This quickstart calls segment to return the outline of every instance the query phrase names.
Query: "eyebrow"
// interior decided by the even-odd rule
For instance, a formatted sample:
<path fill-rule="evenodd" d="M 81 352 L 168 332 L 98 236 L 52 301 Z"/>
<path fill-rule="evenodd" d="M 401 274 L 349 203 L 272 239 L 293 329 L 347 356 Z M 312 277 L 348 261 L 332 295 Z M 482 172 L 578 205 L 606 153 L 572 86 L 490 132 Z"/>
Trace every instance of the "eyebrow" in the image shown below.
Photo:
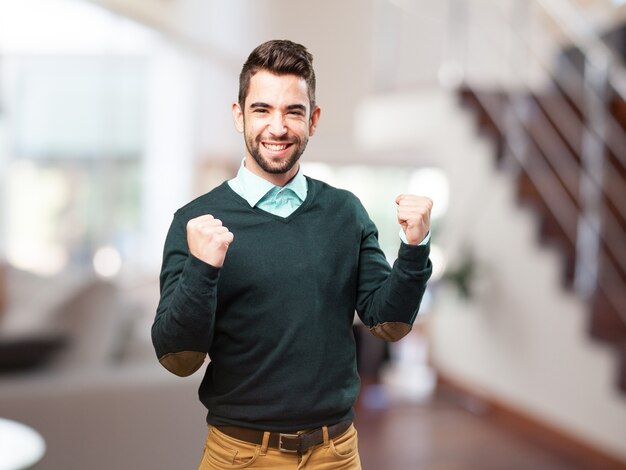
<path fill-rule="evenodd" d="M 299 110 L 306 114 L 306 106 L 305 106 L 301 104 L 295 104 L 287 106 L 287 110 Z"/>
<path fill-rule="evenodd" d="M 305 113 L 306 113 L 306 106 L 301 104 L 293 104 L 287 106 L 287 110 L 300 110 Z M 251 110 L 252 109 L 261 108 L 272 108 L 272 106 L 266 103 L 262 102 L 255 102 L 250 105 Z"/>
<path fill-rule="evenodd" d="M 255 108 L 271 108 L 271 106 L 269 104 L 261 102 L 255 102 L 250 105 L 250 108 L 254 109 Z"/>

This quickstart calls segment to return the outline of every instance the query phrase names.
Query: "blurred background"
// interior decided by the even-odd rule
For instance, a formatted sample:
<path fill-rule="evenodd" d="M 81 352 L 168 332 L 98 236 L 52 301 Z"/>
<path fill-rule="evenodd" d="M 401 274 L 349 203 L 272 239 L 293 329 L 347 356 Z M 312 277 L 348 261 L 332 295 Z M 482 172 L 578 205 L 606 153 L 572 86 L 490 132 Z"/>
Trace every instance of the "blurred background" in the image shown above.
<path fill-rule="evenodd" d="M 399 242 L 393 202 L 398 193 L 410 192 L 433 197 L 432 257 L 435 271 L 414 330 L 401 342 L 389 345 L 377 341 L 355 322 L 362 385 L 357 418 L 364 469 L 573 469 L 626 468 L 626 77 L 626 6 L 619 0 L 322 0 L 316 3 L 275 0 L 0 0 L 0 417 L 27 425 L 39 438 L 29 444 L 0 426 L 0 468 L 54 469 L 184 469 L 198 466 L 206 433 L 205 412 L 196 395 L 201 373 L 186 379 L 175 378 L 159 366 L 150 343 L 150 328 L 158 299 L 158 278 L 164 237 L 176 208 L 235 175 L 244 154 L 243 141 L 232 125 L 230 105 L 236 99 L 239 69 L 252 49 L 266 39 L 287 38 L 306 45 L 315 57 L 321 123 L 303 158 L 304 173 L 357 193 L 379 227 L 381 246 L 393 262 Z"/>

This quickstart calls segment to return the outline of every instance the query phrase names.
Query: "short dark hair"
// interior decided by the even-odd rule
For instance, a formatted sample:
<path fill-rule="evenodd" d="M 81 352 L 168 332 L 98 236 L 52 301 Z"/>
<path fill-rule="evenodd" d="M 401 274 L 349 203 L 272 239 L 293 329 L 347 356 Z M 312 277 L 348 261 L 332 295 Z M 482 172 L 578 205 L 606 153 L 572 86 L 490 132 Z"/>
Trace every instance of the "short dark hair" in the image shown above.
<path fill-rule="evenodd" d="M 311 110 L 315 107 L 315 88 L 316 84 L 315 75 L 312 63 L 313 57 L 304 46 L 288 40 L 271 40 L 260 45 L 252 51 L 242 68 L 239 79 L 239 91 L 238 100 L 242 110 L 248 92 L 251 77 L 260 70 L 265 70 L 278 75 L 292 74 L 304 79 L 307 84 Z"/>

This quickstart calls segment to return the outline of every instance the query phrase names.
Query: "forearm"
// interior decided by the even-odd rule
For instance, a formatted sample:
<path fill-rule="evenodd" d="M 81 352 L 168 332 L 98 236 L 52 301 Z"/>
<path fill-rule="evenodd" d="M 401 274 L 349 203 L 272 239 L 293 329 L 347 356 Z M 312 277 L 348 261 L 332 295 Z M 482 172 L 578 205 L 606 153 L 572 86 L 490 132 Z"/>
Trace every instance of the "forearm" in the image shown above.
<path fill-rule="evenodd" d="M 429 244 L 415 246 L 403 244 L 399 250 L 398 257 L 388 275 L 381 276 L 377 287 L 369 291 L 368 295 L 362 296 L 360 304 L 357 309 L 363 321 L 370 329 L 372 333 L 388 341 L 396 341 L 408 333 L 418 313 L 428 280 L 432 271 L 432 266 L 428 257 L 429 253 Z"/>
<path fill-rule="evenodd" d="M 163 282 L 161 297 L 152 329 L 152 338 L 157 356 L 163 366 L 176 375 L 185 376 L 192 374 L 201 366 L 210 347 L 213 335 L 216 304 L 216 288 L 219 275 L 219 269 L 209 265 L 190 255 L 186 260 L 179 274 L 167 273 Z"/>

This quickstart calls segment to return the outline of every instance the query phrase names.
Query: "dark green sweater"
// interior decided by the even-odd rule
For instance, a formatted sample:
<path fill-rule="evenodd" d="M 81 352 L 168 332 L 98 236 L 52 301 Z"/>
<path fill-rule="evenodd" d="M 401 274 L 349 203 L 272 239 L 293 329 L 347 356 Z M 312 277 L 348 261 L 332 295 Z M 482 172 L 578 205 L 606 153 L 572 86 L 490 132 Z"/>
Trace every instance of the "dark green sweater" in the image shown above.
<path fill-rule="evenodd" d="M 359 387 L 352 324 L 355 310 L 372 332 L 389 340 L 395 340 L 407 333 L 417 314 L 431 268 L 428 258 L 429 247 L 401 245 L 397 261 L 391 270 L 378 244 L 376 229 L 360 202 L 353 194 L 308 177 L 308 195 L 302 205 L 290 216 L 282 218 L 252 207 L 225 183 L 176 211 L 166 240 L 161 277 L 161 297 L 152 331 L 153 342 L 159 359 L 167 369 L 179 375 L 189 375 L 200 367 L 207 352 L 211 358 L 198 395 L 209 411 L 207 421 L 212 424 L 232 424 L 259 429 L 281 431 L 311 428 L 351 418 Z M 235 236 L 221 269 L 214 268 L 189 254 L 186 238 L 186 225 L 189 220 L 204 214 L 210 214 L 221 220 Z"/>

